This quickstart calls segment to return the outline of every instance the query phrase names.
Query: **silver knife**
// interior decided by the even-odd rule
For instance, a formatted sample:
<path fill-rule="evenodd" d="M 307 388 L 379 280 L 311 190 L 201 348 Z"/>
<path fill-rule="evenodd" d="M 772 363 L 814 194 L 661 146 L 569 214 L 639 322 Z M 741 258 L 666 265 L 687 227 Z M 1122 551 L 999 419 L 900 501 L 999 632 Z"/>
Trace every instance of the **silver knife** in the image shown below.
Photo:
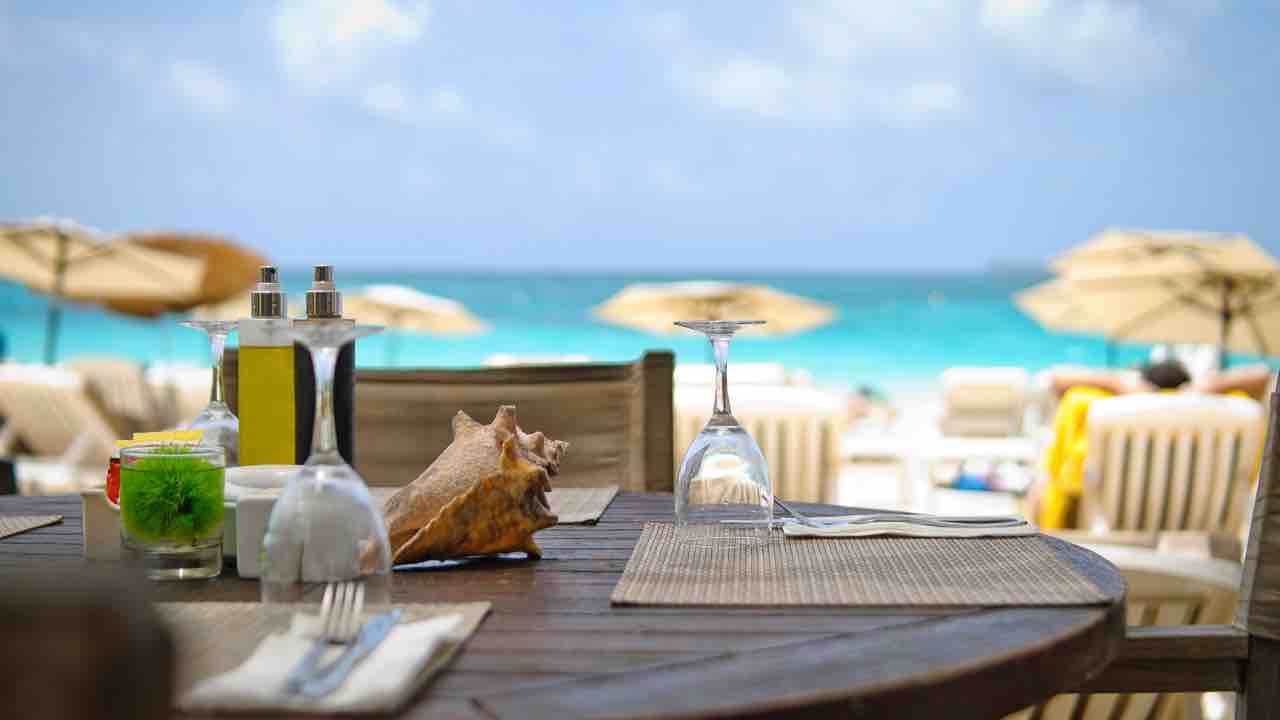
<path fill-rule="evenodd" d="M 399 609 L 394 609 L 389 612 L 371 618 L 361 629 L 356 639 L 333 663 L 311 675 L 298 689 L 299 694 L 312 698 L 322 697 L 331 693 L 342 685 L 354 667 L 369 655 L 387 636 L 399 620 L 403 611 Z"/>

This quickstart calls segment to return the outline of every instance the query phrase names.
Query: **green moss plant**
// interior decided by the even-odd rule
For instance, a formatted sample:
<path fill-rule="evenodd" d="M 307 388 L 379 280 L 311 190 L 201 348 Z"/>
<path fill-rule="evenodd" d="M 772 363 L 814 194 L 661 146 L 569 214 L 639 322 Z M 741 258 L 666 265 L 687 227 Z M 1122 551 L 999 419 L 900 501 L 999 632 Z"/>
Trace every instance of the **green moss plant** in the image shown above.
<path fill-rule="evenodd" d="M 121 466 L 121 487 L 120 502 L 122 523 L 131 537 L 146 541 L 162 541 L 189 544 L 215 536 L 220 533 L 224 514 L 223 496 L 224 470 L 200 457 L 181 457 L 189 450 L 181 445 L 163 449 L 173 454 L 167 456 L 145 457 Z"/>

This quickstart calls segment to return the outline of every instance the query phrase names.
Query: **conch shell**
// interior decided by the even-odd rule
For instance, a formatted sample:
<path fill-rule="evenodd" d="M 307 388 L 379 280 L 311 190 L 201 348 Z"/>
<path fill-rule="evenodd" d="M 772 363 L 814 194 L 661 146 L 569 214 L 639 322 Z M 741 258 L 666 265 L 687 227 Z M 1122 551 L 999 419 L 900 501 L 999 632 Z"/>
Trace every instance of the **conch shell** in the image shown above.
<path fill-rule="evenodd" d="M 514 406 L 502 406 L 491 424 L 483 426 L 461 411 L 453 418 L 453 442 L 418 478 L 388 499 L 383 509 L 395 564 L 506 552 L 522 551 L 532 557 L 541 557 L 541 551 L 532 538 L 533 533 L 557 523 L 545 496 L 551 488 L 549 477 L 556 474 L 568 443 L 547 439 L 540 433 L 525 434 L 517 426 Z"/>

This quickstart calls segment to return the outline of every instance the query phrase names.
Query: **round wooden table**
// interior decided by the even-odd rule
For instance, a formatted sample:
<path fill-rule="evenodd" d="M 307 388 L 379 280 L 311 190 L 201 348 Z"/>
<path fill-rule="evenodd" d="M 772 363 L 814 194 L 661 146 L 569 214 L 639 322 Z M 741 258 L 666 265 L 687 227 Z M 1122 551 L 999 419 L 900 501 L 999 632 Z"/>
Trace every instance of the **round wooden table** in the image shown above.
<path fill-rule="evenodd" d="M 1124 584 L 1115 568 L 1102 558 L 1063 541 L 1048 539 L 1055 551 L 1070 557 L 1110 598 L 1109 604 L 1089 607 L 965 608 L 678 608 L 612 607 L 608 600 L 645 522 L 672 519 L 671 495 L 621 493 L 596 526 L 560 526 L 538 533 L 545 557 L 538 561 L 497 559 L 395 574 L 394 599 L 404 602 L 491 601 L 492 612 L 447 669 L 437 676 L 405 716 L 498 718 L 774 716 L 994 718 L 1083 684 L 1113 660 L 1124 638 Z M 0 514 L 57 512 L 67 518 L 63 524 L 0 540 L 0 574 L 17 572 L 25 562 L 76 561 L 79 555 L 79 498 L 0 498 Z M 259 596 L 256 582 L 226 576 L 208 582 L 152 584 L 154 599 L 170 601 L 253 601 Z M 807 506 L 809 510 L 839 512 L 837 507 Z"/>

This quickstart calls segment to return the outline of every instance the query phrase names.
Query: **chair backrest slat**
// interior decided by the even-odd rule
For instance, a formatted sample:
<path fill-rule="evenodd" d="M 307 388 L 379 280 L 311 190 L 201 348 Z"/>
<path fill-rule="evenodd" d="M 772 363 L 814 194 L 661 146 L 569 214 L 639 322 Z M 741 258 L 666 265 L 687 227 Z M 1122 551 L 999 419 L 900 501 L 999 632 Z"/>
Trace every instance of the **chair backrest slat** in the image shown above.
<path fill-rule="evenodd" d="M 1251 515 L 1250 530 L 1247 541 L 1240 602 L 1236 617 L 1236 624 L 1244 628 L 1252 635 L 1280 642 L 1280 391 L 1271 395 L 1266 445 Z"/>

